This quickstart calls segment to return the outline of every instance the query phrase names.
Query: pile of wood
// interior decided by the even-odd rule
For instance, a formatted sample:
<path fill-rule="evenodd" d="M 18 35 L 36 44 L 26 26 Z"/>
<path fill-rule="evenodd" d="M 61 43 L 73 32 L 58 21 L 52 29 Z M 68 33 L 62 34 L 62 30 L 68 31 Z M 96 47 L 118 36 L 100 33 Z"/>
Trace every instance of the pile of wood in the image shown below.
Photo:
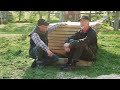
<path fill-rule="evenodd" d="M 67 24 L 68 25 L 61 26 L 59 27 L 54 31 L 50 33 L 49 32 L 48 38 L 49 42 L 48 45 L 51 51 L 59 56 L 64 57 L 65 57 L 65 52 L 63 47 L 65 40 L 68 40 L 66 39 L 75 33 L 80 30 L 80 23 L 78 22 L 63 22 Z M 94 29 L 98 34 L 99 29 L 98 31 L 99 22 L 90 22 L 90 25 L 93 29 L 94 27 Z"/>

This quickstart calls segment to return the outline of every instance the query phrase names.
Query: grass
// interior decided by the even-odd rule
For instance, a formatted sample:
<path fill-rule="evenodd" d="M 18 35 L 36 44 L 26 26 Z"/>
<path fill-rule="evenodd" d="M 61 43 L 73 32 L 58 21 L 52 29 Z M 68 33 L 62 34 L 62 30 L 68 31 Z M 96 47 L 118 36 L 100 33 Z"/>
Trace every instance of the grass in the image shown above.
<path fill-rule="evenodd" d="M 10 34 L 14 34 L 12 33 L 17 34 L 27 34 L 31 32 L 32 28 L 34 28 L 35 24 L 36 23 L 23 23 L 25 24 L 21 23 L 11 23 L 4 25 L 0 25 L 0 33 L 3 34 L 7 34 L 5 33 Z"/>
<path fill-rule="evenodd" d="M 89 78 L 87 77 L 93 78 L 102 75 L 116 74 L 120 74 L 120 35 L 120 31 L 110 31 L 108 32 L 99 32 L 98 35 L 98 43 L 99 47 L 97 55 L 97 59 L 95 63 L 92 66 L 88 67 L 80 67 L 76 69 L 78 70 L 68 72 L 62 71 L 59 68 L 61 67 L 57 66 L 49 66 L 45 68 L 41 69 L 35 68 L 37 69 L 31 69 L 30 67 L 33 61 L 31 59 L 30 60 L 28 55 L 29 45 L 29 37 L 25 37 L 24 34 L 26 35 L 26 33 L 22 33 L 23 35 L 24 36 L 18 36 L 4 37 L 0 37 L 0 78 L 3 79 L 57 79 L 82 78 Z M 23 31 L 26 30 L 23 26 L 20 26 L 19 30 Z M 33 27 L 32 26 L 33 24 L 29 24 L 28 27 Z M 28 30 L 27 32 L 28 33 L 32 30 Z M 15 31 L 15 33 L 21 33 L 19 32 Z M 16 30 L 18 30 L 17 27 L 16 25 Z M 13 28 L 12 25 L 11 28 Z M 12 32 L 7 32 L 10 33 Z M 32 28 L 28 28 L 30 29 Z"/>

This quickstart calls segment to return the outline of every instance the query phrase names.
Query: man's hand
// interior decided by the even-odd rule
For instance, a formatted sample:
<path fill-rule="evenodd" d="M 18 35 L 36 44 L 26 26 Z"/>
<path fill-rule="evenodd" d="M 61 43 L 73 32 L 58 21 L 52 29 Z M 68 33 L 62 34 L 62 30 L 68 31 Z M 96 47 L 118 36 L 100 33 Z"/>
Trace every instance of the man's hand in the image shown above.
<path fill-rule="evenodd" d="M 65 43 L 64 45 L 64 49 L 66 47 L 69 47 L 70 43 Z"/>
<path fill-rule="evenodd" d="M 70 52 L 70 46 L 69 48 L 70 43 L 66 43 L 65 42 L 64 47 L 65 52 Z"/>
<path fill-rule="evenodd" d="M 58 25 L 57 23 L 57 28 L 62 26 L 66 26 L 68 24 L 64 23 L 59 23 Z"/>
<path fill-rule="evenodd" d="M 48 56 L 51 57 L 55 54 L 53 53 L 49 50 L 47 50 Z"/>
<path fill-rule="evenodd" d="M 70 45 L 74 45 L 73 46 L 79 42 L 79 40 L 70 39 L 69 41 Z"/>
<path fill-rule="evenodd" d="M 65 23 L 60 23 L 60 26 L 64 26 L 68 24 Z"/>

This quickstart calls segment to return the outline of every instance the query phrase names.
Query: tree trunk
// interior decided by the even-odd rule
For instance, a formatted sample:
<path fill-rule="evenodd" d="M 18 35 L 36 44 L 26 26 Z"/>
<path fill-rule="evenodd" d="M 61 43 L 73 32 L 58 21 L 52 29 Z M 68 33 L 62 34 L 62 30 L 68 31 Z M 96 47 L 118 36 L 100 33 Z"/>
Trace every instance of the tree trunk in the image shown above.
<path fill-rule="evenodd" d="M 111 23 L 110 20 L 111 22 L 110 17 L 110 13 L 111 12 L 107 11 L 108 23 L 111 27 Z"/>
<path fill-rule="evenodd" d="M 64 11 L 60 11 L 60 22 L 63 22 L 64 20 Z"/>
<path fill-rule="evenodd" d="M 47 18 L 48 22 L 50 22 L 50 15 L 51 11 L 48 11 L 48 20 Z"/>
<path fill-rule="evenodd" d="M 114 28 L 115 31 L 118 31 L 119 27 L 119 11 L 116 11 L 115 15 Z"/>
<path fill-rule="evenodd" d="M 1 15 L 0 19 L 1 23 L 0 24 L 3 24 L 2 15 L 2 11 L 0 11 L 0 15 Z"/>
<path fill-rule="evenodd" d="M 22 12 L 22 11 L 19 11 L 19 21 L 20 23 Z"/>
<path fill-rule="evenodd" d="M 90 22 L 91 20 L 91 12 L 90 10 L 89 16 Z"/>
<path fill-rule="evenodd" d="M 40 11 L 38 11 L 39 17 L 39 19 L 42 19 L 42 12 Z"/>

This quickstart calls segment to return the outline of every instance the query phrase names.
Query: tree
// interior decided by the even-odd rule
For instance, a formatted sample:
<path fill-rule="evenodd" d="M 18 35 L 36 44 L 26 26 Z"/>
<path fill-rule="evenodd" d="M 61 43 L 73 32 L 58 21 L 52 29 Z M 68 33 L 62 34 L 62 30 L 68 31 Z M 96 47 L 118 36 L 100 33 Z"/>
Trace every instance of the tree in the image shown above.
<path fill-rule="evenodd" d="M 17 18 L 20 23 L 21 19 L 23 19 L 24 13 L 24 12 L 25 11 L 15 11 L 15 12 L 17 16 L 16 18 Z"/>
<path fill-rule="evenodd" d="M 110 11 L 107 11 L 107 22 L 111 27 L 110 16 Z"/>
<path fill-rule="evenodd" d="M 3 23 L 2 17 L 3 19 L 2 11 L 0 11 L 0 24 L 4 24 Z"/>
<path fill-rule="evenodd" d="M 64 20 L 64 11 L 60 11 L 60 15 L 59 13 L 60 17 L 60 22 L 63 22 Z"/>
<path fill-rule="evenodd" d="M 120 11 L 116 11 L 115 13 L 115 17 L 114 26 L 114 30 L 117 31 L 118 31 L 119 27 L 119 15 Z"/>
<path fill-rule="evenodd" d="M 35 22 L 38 14 L 38 11 L 31 11 L 30 14 L 29 19 L 30 23 L 31 23 Z"/>
<path fill-rule="evenodd" d="M 39 17 L 41 20 L 42 18 L 42 11 L 38 11 Z"/>
<path fill-rule="evenodd" d="M 91 20 L 91 12 L 90 10 L 89 16 L 90 22 Z"/>
<path fill-rule="evenodd" d="M 0 11 L 0 23 L 3 24 L 4 22 L 4 24 L 8 22 L 8 21 L 12 21 L 12 13 L 8 11 Z"/>
<path fill-rule="evenodd" d="M 48 11 L 48 16 L 47 20 L 50 21 L 50 15 L 51 11 Z"/>
<path fill-rule="evenodd" d="M 22 14 L 22 11 L 19 11 L 19 17 L 18 15 L 19 19 L 19 23 L 20 22 Z"/>

